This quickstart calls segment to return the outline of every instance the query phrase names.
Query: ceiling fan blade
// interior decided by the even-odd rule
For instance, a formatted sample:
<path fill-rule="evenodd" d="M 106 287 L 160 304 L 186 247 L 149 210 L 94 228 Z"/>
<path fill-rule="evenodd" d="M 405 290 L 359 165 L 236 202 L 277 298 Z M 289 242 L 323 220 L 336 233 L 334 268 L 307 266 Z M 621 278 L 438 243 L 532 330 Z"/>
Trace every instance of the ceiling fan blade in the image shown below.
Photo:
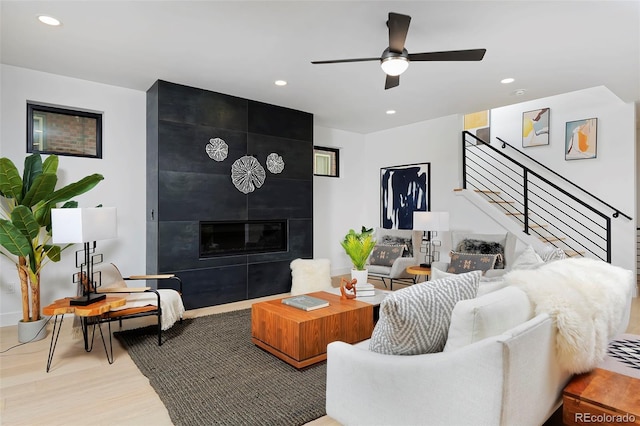
<path fill-rule="evenodd" d="M 355 62 L 374 61 L 380 61 L 380 57 L 377 57 L 373 58 L 365 58 L 343 59 L 335 60 L 315 61 L 310 62 L 313 64 L 322 64 L 343 63 Z"/>
<path fill-rule="evenodd" d="M 482 60 L 486 52 L 486 49 L 473 49 L 469 50 L 446 51 L 438 52 L 415 53 L 408 55 L 410 61 L 478 61 Z"/>
<path fill-rule="evenodd" d="M 406 38 L 408 31 L 411 18 L 410 16 L 389 12 L 387 24 L 389 31 L 389 50 L 396 53 L 402 53 L 404 48 Z"/>
<path fill-rule="evenodd" d="M 391 76 L 387 75 L 386 77 L 385 86 L 385 90 L 395 87 L 399 85 L 399 80 L 400 76 Z"/>

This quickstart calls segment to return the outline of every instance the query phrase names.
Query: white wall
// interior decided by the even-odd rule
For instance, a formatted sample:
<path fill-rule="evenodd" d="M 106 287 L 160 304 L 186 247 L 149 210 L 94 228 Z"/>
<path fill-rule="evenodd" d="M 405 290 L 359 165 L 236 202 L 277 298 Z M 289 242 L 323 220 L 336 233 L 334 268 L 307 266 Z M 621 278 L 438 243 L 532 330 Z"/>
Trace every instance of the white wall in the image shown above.
<path fill-rule="evenodd" d="M 326 258 L 331 259 L 332 275 L 345 274 L 351 269 L 351 263 L 339 243 L 351 228 L 358 229 L 365 224 L 365 208 L 362 202 L 363 196 L 361 188 L 367 184 L 361 172 L 362 166 L 364 135 L 318 126 L 314 126 L 314 145 L 340 149 L 339 168 L 339 178 L 318 176 L 314 176 L 314 258 Z"/>
<path fill-rule="evenodd" d="M 582 187 L 602 200 L 632 217 L 633 221 L 620 217 L 611 219 L 612 231 L 612 264 L 634 270 L 636 266 L 636 239 L 635 235 L 636 217 L 636 177 L 635 108 L 633 103 L 625 103 L 603 86 L 491 110 L 491 126 L 492 144 L 498 144 L 496 136 Z M 595 117 L 597 120 L 597 156 L 593 159 L 566 161 L 564 155 L 566 122 Z M 550 107 L 550 145 L 522 148 L 522 112 Z M 595 208 L 612 217 L 613 211 L 597 202 L 584 198 Z M 560 187 L 571 188 L 567 183 L 556 182 Z"/>
<path fill-rule="evenodd" d="M 22 173 L 24 159 L 26 155 L 26 100 L 103 112 L 103 159 L 95 159 L 60 156 L 58 188 L 93 173 L 101 173 L 105 179 L 89 192 L 76 199 L 81 207 L 91 207 L 99 204 L 118 208 L 118 239 L 98 242 L 98 252 L 102 252 L 106 261 L 115 262 L 125 275 L 145 273 L 146 133 L 146 94 L 142 92 L 4 65 L 1 65 L 0 76 L 1 106 L 0 129 L 0 156 L 10 158 Z M 71 281 L 71 275 L 75 271 L 74 252 L 81 246 L 76 246 L 64 251 L 60 263 L 49 263 L 42 272 L 41 302 L 43 307 L 56 299 L 75 295 L 75 286 Z M 0 262 L 0 326 L 13 325 L 21 318 L 21 306 L 17 273 L 14 265 L 3 256 Z M 15 293 L 9 294 L 9 288 L 15 288 Z"/>
<path fill-rule="evenodd" d="M 502 228 L 465 199 L 454 194 L 453 189 L 461 185 L 461 140 L 462 116 L 455 115 L 365 135 L 362 139 L 343 132 L 330 132 L 333 146 L 341 147 L 341 170 L 349 170 L 350 178 L 334 179 L 330 186 L 318 186 L 319 178 L 315 179 L 314 198 L 315 223 L 322 225 L 315 229 L 315 254 L 331 258 L 333 274 L 349 272 L 350 262 L 337 243 L 350 227 L 380 226 L 380 167 L 429 162 L 431 166 L 431 211 L 450 211 L 450 229 L 488 233 L 505 232 Z M 522 112 L 542 107 L 551 107 L 551 142 L 548 148 L 527 148 L 525 152 L 540 152 L 538 161 L 567 173 L 570 179 L 578 179 L 585 184 L 586 189 L 633 217 L 633 222 L 623 218 L 612 219 L 614 244 L 612 263 L 635 271 L 635 212 L 636 208 L 635 167 L 635 121 L 633 104 L 625 104 L 605 88 L 601 87 L 492 110 L 492 135 L 521 146 L 521 124 Z M 566 162 L 563 153 L 564 122 L 598 116 L 598 159 Z M 450 248 L 450 235 L 443 232 L 441 256 L 446 256 Z M 333 203 L 332 199 L 339 199 L 342 205 L 332 206 L 335 218 L 323 218 L 329 212 L 322 207 Z M 354 152 L 358 152 L 357 161 L 348 161 Z M 319 136 L 315 143 L 322 146 Z"/>

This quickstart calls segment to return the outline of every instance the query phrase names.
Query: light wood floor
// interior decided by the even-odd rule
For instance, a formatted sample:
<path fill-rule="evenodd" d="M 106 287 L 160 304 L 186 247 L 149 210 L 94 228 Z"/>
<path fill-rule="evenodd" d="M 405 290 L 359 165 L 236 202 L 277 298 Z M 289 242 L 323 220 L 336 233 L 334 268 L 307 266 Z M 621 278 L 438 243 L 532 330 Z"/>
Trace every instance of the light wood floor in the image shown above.
<path fill-rule="evenodd" d="M 46 339 L 17 347 L 0 354 L 0 423 L 5 426 L 22 425 L 28 426 L 51 425 L 135 425 L 150 424 L 161 426 L 172 424 L 166 409 L 146 378 L 140 372 L 117 340 L 113 339 L 115 362 L 109 366 L 102 346 L 95 347 L 91 353 L 85 353 L 81 339 L 73 339 L 71 329 L 72 321 L 68 318 L 64 323 L 50 371 L 46 374 L 45 370 L 50 341 L 51 330 Z M 281 297 L 270 297 L 189 311 L 184 316 L 189 318 L 246 308 L 258 301 Z M 5 351 L 17 343 L 17 326 L 0 327 L 0 351 Z M 635 298 L 628 333 L 640 334 L 640 299 Z M 327 415 L 308 424 L 315 426 L 334 426 L 339 424 Z M 137 325 L 151 318 L 142 318 Z M 125 321 L 131 328 L 133 320 Z"/>

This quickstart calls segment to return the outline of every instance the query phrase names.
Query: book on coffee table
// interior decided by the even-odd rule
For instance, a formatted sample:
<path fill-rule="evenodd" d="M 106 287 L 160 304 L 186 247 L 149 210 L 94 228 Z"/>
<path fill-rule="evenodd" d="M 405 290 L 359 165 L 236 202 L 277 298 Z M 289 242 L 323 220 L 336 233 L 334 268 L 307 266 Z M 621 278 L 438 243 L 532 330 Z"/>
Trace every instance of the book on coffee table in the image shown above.
<path fill-rule="evenodd" d="M 283 299 L 282 298 L 282 303 L 293 307 L 307 311 L 313 310 L 329 306 L 329 302 L 325 300 L 305 295 L 301 295 Z"/>

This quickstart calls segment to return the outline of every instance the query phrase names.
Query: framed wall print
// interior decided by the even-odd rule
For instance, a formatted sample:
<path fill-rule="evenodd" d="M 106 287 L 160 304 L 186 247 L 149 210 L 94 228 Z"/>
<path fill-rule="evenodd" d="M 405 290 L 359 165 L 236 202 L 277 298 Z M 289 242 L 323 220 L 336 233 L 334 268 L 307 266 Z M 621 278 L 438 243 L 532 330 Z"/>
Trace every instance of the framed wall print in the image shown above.
<path fill-rule="evenodd" d="M 489 143 L 490 141 L 490 110 L 486 110 L 463 115 L 463 129 L 471 133 L 483 141 Z"/>
<path fill-rule="evenodd" d="M 597 118 L 591 118 L 575 121 L 567 122 L 565 132 L 565 160 L 588 159 L 597 157 Z"/>
<path fill-rule="evenodd" d="M 430 163 L 422 163 L 380 168 L 381 198 L 381 227 L 387 229 L 413 229 L 413 211 L 430 211 Z"/>
<path fill-rule="evenodd" d="M 549 145 L 549 126 L 550 108 L 543 108 L 523 113 L 522 124 L 522 147 L 528 147 L 544 145 Z"/>
<path fill-rule="evenodd" d="M 97 158 L 102 158 L 102 114 L 98 113 L 37 104 L 28 102 L 27 107 L 27 152 L 31 153 L 36 151 L 45 154 L 51 154 Z"/>

